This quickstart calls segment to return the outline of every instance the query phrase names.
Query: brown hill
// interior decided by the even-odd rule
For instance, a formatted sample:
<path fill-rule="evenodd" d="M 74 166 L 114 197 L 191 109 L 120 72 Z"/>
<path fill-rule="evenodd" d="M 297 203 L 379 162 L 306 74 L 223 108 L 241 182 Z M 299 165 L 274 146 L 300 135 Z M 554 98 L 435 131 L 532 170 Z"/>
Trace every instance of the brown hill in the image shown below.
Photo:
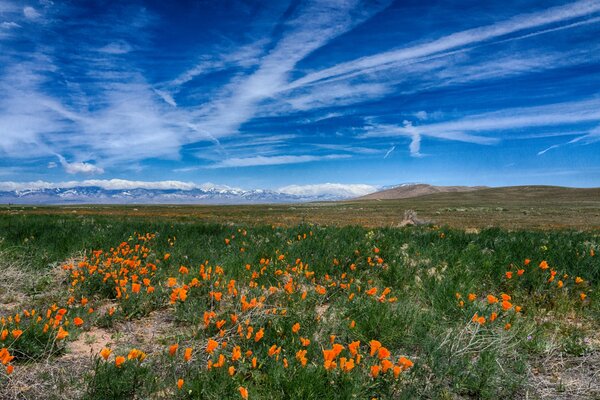
<path fill-rule="evenodd" d="M 473 187 L 465 186 L 436 186 L 425 184 L 408 184 L 373 193 L 358 198 L 355 200 L 387 200 L 411 198 L 416 197 L 438 193 L 445 193 L 468 192 L 487 188 L 484 186 L 477 186 Z"/>

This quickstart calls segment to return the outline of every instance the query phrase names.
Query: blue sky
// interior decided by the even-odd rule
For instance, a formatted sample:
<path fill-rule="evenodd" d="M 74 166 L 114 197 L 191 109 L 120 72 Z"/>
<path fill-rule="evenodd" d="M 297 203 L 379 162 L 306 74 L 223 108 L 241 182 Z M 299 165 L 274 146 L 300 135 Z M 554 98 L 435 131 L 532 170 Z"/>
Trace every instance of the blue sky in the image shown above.
<path fill-rule="evenodd" d="M 209 182 L 243 188 L 281 188 L 289 185 L 358 184 L 378 186 L 409 182 L 423 182 L 441 185 L 492 185 L 550 184 L 600 187 L 600 1 L 355 1 L 208 1 L 170 2 L 16 1 L 0 0 L 0 181 L 27 182 L 53 182 L 120 179 L 142 181 Z"/>

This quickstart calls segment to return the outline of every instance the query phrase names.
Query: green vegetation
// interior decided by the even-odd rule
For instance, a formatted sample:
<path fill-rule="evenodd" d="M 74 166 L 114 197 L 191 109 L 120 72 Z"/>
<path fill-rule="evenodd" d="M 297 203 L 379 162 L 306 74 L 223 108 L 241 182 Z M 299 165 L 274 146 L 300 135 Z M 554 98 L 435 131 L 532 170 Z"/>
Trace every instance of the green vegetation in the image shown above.
<path fill-rule="evenodd" d="M 555 371 L 546 363 L 554 357 L 593 365 L 599 361 L 600 344 L 595 336 L 600 326 L 597 285 L 600 280 L 600 236 L 594 231 L 550 230 L 545 231 L 489 229 L 472 232 L 444 227 L 372 228 L 357 226 L 320 226 L 307 223 L 287 226 L 202 223 L 192 216 L 160 217 L 129 216 L 131 209 L 117 215 L 58 213 L 21 213 L 0 215 L 0 311 L 8 337 L 0 343 L 15 359 L 6 363 L 15 366 L 11 375 L 0 371 L 0 397 L 5 398 L 241 398 L 240 388 L 248 390 L 250 399 L 390 398 L 539 398 L 565 390 L 578 390 L 582 398 L 600 395 L 594 376 L 582 369 L 573 380 L 567 368 L 557 383 L 547 383 Z M 102 338 L 93 350 L 77 350 L 88 334 Z M 70 369 L 71 381 L 60 381 L 57 367 Z M 41 323 L 22 312 L 36 309 Z M 10 333 L 19 327 L 24 332 L 15 340 Z M 112 352 L 104 358 L 99 352 L 106 345 Z M 55 303 L 56 309 L 47 320 L 46 311 Z M 56 340 L 59 328 L 70 333 Z M 53 343 L 27 350 L 27 345 Z M 211 340 L 219 345 L 209 353 Z M 358 341 L 356 354 L 349 348 Z M 125 357 L 118 367 L 115 357 Z M 62 309 L 65 317 L 55 322 Z M 20 326 L 13 320 L 20 313 Z"/>

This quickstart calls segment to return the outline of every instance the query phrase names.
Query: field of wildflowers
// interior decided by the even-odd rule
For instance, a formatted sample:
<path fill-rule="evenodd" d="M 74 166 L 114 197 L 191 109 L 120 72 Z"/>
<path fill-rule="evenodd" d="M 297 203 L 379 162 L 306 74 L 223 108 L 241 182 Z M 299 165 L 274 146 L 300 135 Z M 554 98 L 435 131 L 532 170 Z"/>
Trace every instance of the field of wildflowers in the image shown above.
<path fill-rule="evenodd" d="M 434 226 L 418 228 L 394 228 L 331 227 L 305 224 L 288 227 L 225 225 L 129 218 L 23 215 L 0 218 L 0 311 L 0 398 L 61 398 L 112 399 L 146 398 L 257 399 L 535 398 L 554 397 L 589 398 L 600 395 L 597 377 L 570 379 L 567 370 L 555 380 L 546 378 L 556 371 L 546 363 L 554 357 L 577 360 L 587 368 L 597 368 L 600 344 L 596 336 L 599 325 L 597 283 L 600 278 L 600 237 L 595 232 L 485 230 L 475 233 Z M 90 345 L 78 353 L 76 344 L 83 342 Z"/>

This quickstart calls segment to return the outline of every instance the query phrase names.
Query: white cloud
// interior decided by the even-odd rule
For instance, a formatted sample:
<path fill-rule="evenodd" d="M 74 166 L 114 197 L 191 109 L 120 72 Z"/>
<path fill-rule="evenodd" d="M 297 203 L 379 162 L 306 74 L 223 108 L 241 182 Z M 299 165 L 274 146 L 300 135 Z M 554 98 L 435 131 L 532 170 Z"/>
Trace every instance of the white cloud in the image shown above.
<path fill-rule="evenodd" d="M 118 41 L 112 42 L 97 50 L 103 53 L 117 55 L 129 53 L 132 49 L 131 45 L 127 42 L 122 40 Z"/>
<path fill-rule="evenodd" d="M 383 158 L 385 159 L 395 150 L 396 146 L 394 145 L 392 145 L 392 146 L 386 153 Z"/>
<path fill-rule="evenodd" d="M 200 189 L 204 190 L 215 189 L 237 189 L 227 186 L 210 183 L 198 184 L 191 182 L 186 182 L 170 180 L 164 181 L 136 181 L 117 179 L 112 179 L 108 180 L 89 180 L 77 181 L 55 182 L 38 181 L 28 182 L 14 182 L 8 181 L 4 182 L 0 182 L 0 190 L 5 191 L 16 191 L 42 189 L 46 189 L 84 187 L 99 187 L 106 190 L 155 189 L 160 190 L 189 190 Z"/>
<path fill-rule="evenodd" d="M 581 17 L 600 11 L 600 1 L 581 0 L 570 4 L 551 8 L 540 12 L 518 15 L 509 19 L 485 26 L 454 33 L 427 43 L 381 53 L 342 63 L 326 69 L 309 74 L 291 83 L 286 89 L 290 89 L 319 81 L 342 78 L 347 79 L 358 74 L 371 73 L 379 69 L 397 68 L 398 64 L 451 50 L 484 42 L 528 29 L 532 29 Z"/>
<path fill-rule="evenodd" d="M 0 27 L 4 29 L 12 29 L 19 28 L 22 27 L 18 24 L 14 22 L 10 21 L 5 21 L 0 24 Z"/>
<path fill-rule="evenodd" d="M 41 15 L 36 9 L 30 6 L 27 6 L 23 8 L 23 13 L 26 18 L 29 19 L 33 20 L 39 18 Z"/>
<path fill-rule="evenodd" d="M 327 196 L 345 198 L 351 198 L 366 195 L 377 191 L 379 188 L 375 186 L 364 184 L 351 184 L 329 183 L 325 183 L 323 184 L 301 185 L 291 185 L 279 188 L 278 191 L 286 194 L 302 196 Z"/>
<path fill-rule="evenodd" d="M 66 161 L 64 157 L 60 155 L 57 155 L 61 164 L 66 172 L 69 174 L 100 174 L 104 173 L 104 169 L 93 164 L 84 162 L 74 162 L 70 163 Z"/>
<path fill-rule="evenodd" d="M 270 156 L 258 156 L 243 158 L 229 158 L 212 165 L 207 168 L 224 168 L 241 167 L 264 166 L 272 165 L 293 164 L 336 159 L 347 158 L 351 157 L 349 155 L 337 154 L 332 155 L 321 156 L 307 155 L 292 155 Z"/>
<path fill-rule="evenodd" d="M 176 102 L 171 94 L 165 91 L 154 89 L 154 92 L 168 104 L 174 107 L 178 107 L 177 106 Z"/>
<path fill-rule="evenodd" d="M 344 33 L 369 18 L 382 8 L 365 7 L 356 0 L 339 0 L 326 3 L 315 1 L 301 3 L 297 8 L 294 15 L 284 25 L 284 32 L 281 38 L 270 52 L 260 60 L 258 69 L 250 75 L 240 77 L 225 88 L 222 96 L 204 107 L 200 112 L 204 115 L 198 123 L 217 137 L 235 135 L 242 124 L 255 116 L 257 109 L 261 102 L 272 97 L 288 84 L 289 75 L 298 62 L 336 37 Z"/>

